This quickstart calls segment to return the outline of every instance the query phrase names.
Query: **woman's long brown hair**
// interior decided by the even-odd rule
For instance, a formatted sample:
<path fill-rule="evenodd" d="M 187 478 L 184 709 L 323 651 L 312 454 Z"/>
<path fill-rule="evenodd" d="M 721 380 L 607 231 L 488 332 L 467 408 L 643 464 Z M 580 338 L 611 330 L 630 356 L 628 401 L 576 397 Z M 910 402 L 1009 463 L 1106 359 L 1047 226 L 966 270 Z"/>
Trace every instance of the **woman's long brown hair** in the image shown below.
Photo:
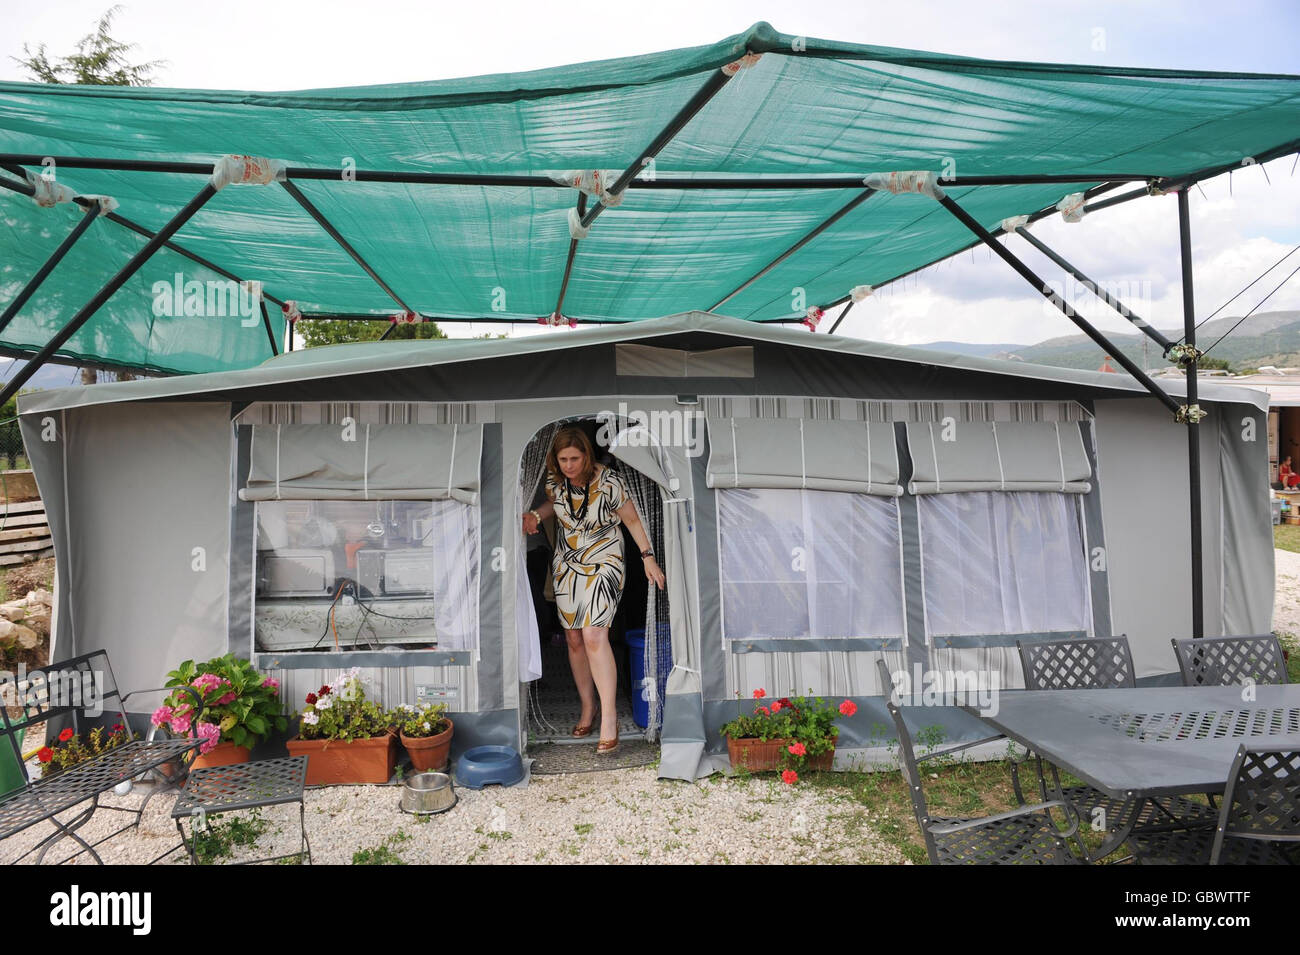
<path fill-rule="evenodd" d="M 547 454 L 546 465 L 551 477 L 557 484 L 563 482 L 564 476 L 558 464 L 558 451 L 575 447 L 585 455 L 586 462 L 580 487 L 590 483 L 594 476 L 596 463 L 594 446 L 584 429 L 574 426 L 567 426 L 558 431 Z"/>

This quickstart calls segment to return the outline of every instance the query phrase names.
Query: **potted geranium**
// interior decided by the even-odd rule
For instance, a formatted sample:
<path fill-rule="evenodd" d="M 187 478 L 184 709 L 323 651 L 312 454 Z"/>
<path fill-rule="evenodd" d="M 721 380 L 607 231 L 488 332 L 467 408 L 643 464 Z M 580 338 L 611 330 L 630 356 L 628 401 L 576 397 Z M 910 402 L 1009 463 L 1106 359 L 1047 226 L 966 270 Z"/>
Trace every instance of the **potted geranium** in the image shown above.
<path fill-rule="evenodd" d="M 150 722 L 179 736 L 191 735 L 204 740 L 191 769 L 247 762 L 253 746 L 268 739 L 273 732 L 283 732 L 287 727 L 277 681 L 258 672 L 249 661 L 228 654 L 202 663 L 187 660 L 168 675 L 166 687 L 175 689 L 152 715 Z M 196 714 L 194 692 L 202 699 L 202 706 Z"/>
<path fill-rule="evenodd" d="M 407 704 L 399 708 L 395 713 L 399 720 L 399 737 L 409 756 L 416 771 L 443 771 L 447 765 L 454 728 L 452 720 L 446 716 L 446 705 L 441 703 L 426 703 L 418 707 Z"/>
<path fill-rule="evenodd" d="M 784 769 L 781 779 L 788 784 L 796 783 L 800 771 L 807 769 L 828 770 L 832 767 L 836 740 L 840 729 L 833 724 L 841 716 L 852 716 L 858 707 L 851 700 L 844 700 L 838 706 L 818 697 L 782 697 L 765 705 L 766 691 L 760 688 L 752 692 L 756 702 L 752 715 L 741 714 L 721 728 L 721 733 L 727 739 L 729 756 L 733 767 L 756 771 Z"/>
<path fill-rule="evenodd" d="M 324 684 L 315 692 L 306 694 L 304 708 L 298 715 L 300 720 L 299 735 L 286 744 L 291 755 L 309 756 L 306 782 L 310 785 L 345 783 L 388 783 L 396 765 L 397 737 L 393 728 L 394 718 L 367 697 L 357 667 L 349 671 L 341 672 L 332 684 Z"/>
<path fill-rule="evenodd" d="M 122 724 L 116 723 L 108 730 L 98 727 L 91 730 L 83 737 L 69 728 L 62 730 L 53 746 L 44 746 L 37 753 L 42 778 L 53 775 L 95 758 L 135 738 Z"/>

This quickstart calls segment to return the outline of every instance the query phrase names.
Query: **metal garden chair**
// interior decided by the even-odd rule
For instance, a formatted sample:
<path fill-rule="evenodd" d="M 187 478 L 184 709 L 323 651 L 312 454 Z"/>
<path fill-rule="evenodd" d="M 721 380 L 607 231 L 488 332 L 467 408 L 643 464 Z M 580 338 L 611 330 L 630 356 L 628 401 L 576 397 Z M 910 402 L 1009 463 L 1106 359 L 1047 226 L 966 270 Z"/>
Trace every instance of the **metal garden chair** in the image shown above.
<path fill-rule="evenodd" d="M 1243 744 L 1238 750 L 1229 775 L 1216 828 L 1134 834 L 1131 841 L 1137 861 L 1142 864 L 1206 864 L 1215 865 L 1296 864 L 1300 859 L 1300 751 L 1286 749 L 1252 748 Z"/>
<path fill-rule="evenodd" d="M 1277 637 L 1270 634 L 1257 636 L 1226 637 L 1191 639 L 1174 639 L 1172 642 L 1185 686 L 1224 686 L 1252 684 L 1288 684 L 1286 662 Z"/>
<path fill-rule="evenodd" d="M 899 741 L 899 762 L 925 843 L 930 862 L 936 865 L 959 864 L 993 865 L 998 864 L 1080 864 L 1084 861 L 1072 852 L 1067 840 L 1077 832 L 1077 820 L 1065 831 L 1059 830 L 1051 814 L 1051 809 L 1060 809 L 1064 817 L 1068 810 L 1061 801 L 1049 801 L 986 817 L 943 817 L 930 815 L 922 790 L 919 763 L 970 748 L 968 744 L 927 752 L 918 758 L 900 708 L 892 697 L 888 669 L 883 660 L 877 660 L 882 687 Z"/>
<path fill-rule="evenodd" d="M 1126 688 L 1136 687 L 1135 672 L 1127 636 L 1026 642 L 1016 641 L 1028 690 L 1068 690 Z M 1090 823 L 1103 820 L 1106 829 L 1121 829 L 1134 813 L 1133 825 L 1149 827 L 1209 826 L 1214 820 L 1214 808 L 1177 796 L 1137 803 L 1112 796 L 1089 785 L 1061 787 L 1057 767 L 1050 766 L 1052 781 L 1049 785 L 1042 758 L 1035 756 L 1038 768 L 1040 794 L 1044 800 L 1051 794 L 1061 796 Z"/>

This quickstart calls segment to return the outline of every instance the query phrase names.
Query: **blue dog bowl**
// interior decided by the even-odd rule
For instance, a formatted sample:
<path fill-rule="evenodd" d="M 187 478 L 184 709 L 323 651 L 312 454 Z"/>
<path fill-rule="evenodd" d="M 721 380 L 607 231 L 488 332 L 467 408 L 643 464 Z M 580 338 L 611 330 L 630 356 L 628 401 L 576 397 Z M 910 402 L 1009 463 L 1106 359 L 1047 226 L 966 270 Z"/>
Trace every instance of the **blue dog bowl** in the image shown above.
<path fill-rule="evenodd" d="M 477 790 L 488 784 L 512 785 L 523 779 L 525 772 L 521 756 L 515 749 L 507 746 L 488 745 L 473 748 L 465 752 L 457 762 L 456 775 L 457 785 Z"/>

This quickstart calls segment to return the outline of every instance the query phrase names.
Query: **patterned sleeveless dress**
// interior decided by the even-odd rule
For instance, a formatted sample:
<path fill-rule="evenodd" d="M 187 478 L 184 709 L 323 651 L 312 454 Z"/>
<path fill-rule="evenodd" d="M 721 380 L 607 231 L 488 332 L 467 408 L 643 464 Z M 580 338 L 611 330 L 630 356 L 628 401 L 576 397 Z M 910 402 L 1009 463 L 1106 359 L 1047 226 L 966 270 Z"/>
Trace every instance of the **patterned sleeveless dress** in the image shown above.
<path fill-rule="evenodd" d="M 559 527 L 553 564 L 554 590 L 558 612 L 564 629 L 611 626 L 617 610 L 625 577 L 621 520 L 616 511 L 628 500 L 628 490 L 621 477 L 608 468 L 602 467 L 589 486 L 586 513 L 582 514 L 582 492 L 576 486 L 572 498 L 566 492 L 563 477 L 558 482 L 548 474 L 545 488 L 553 503 Z"/>

